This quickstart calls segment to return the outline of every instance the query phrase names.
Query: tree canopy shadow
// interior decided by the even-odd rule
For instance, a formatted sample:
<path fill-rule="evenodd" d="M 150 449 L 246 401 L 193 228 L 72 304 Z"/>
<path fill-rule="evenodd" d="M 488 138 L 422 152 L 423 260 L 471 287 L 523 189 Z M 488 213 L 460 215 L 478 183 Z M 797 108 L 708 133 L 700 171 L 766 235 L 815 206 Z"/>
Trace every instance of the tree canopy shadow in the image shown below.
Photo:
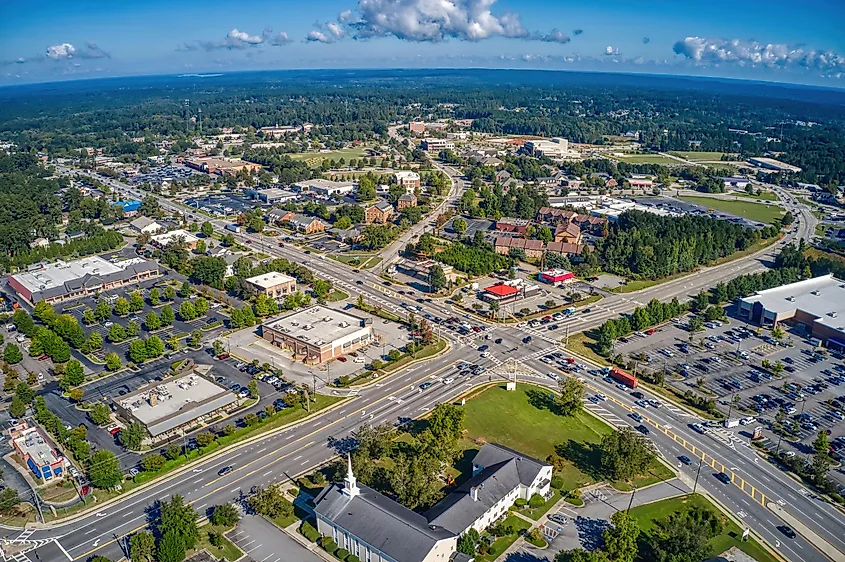
<path fill-rule="evenodd" d="M 575 467 L 595 481 L 604 479 L 601 468 L 601 450 L 599 444 L 581 442 L 570 439 L 567 442 L 557 445 L 555 449 L 556 454 L 572 462 Z"/>
<path fill-rule="evenodd" d="M 526 391 L 529 404 L 538 409 L 543 410 L 547 410 L 556 414 L 558 413 L 558 407 L 553 394 L 549 391 L 542 391 L 534 389 L 530 389 Z"/>

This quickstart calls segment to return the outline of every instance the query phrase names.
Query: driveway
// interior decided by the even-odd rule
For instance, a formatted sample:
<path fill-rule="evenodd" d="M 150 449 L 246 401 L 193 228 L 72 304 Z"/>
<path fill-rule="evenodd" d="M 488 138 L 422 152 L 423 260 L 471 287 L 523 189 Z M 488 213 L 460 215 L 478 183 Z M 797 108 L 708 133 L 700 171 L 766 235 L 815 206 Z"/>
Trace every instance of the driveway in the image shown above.
<path fill-rule="evenodd" d="M 235 529 L 226 536 L 250 557 L 257 562 L 324 562 L 324 560 L 309 550 L 262 517 L 253 515 L 245 515 Z"/>

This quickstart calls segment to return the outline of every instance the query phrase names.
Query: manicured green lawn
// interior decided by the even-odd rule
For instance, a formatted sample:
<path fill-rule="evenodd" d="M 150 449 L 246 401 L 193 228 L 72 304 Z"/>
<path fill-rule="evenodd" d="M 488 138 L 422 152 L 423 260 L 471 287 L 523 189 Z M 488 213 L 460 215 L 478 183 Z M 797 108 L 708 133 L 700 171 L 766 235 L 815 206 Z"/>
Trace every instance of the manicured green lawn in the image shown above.
<path fill-rule="evenodd" d="M 638 523 L 641 530 L 646 533 L 650 532 L 655 526 L 655 521 L 662 519 L 679 510 L 694 506 L 702 507 L 717 513 L 721 516 L 723 524 L 723 532 L 711 541 L 714 557 L 733 547 L 737 547 L 744 552 L 759 562 L 776 562 L 778 561 L 753 538 L 744 543 L 741 539 L 742 530 L 734 523 L 722 514 L 709 500 L 699 494 L 689 495 L 676 497 L 632 508 L 629 513 Z"/>
<path fill-rule="evenodd" d="M 224 558 L 229 561 L 233 561 L 238 559 L 245 554 L 224 536 L 220 547 L 216 547 L 211 545 L 208 534 L 210 532 L 225 533 L 228 529 L 211 525 L 205 525 L 199 528 L 199 540 L 195 548 L 187 553 L 187 558 L 203 549 L 207 549 L 215 558 L 219 559 Z"/>
<path fill-rule="evenodd" d="M 474 560 L 481 562 L 491 562 L 497 558 L 520 537 L 518 534 L 513 534 L 498 538 L 491 546 L 490 551 L 485 555 L 477 555 Z M 511 515 L 504 520 L 504 525 L 511 525 L 517 532 L 522 529 L 528 529 L 531 524 L 521 518 Z"/>
<path fill-rule="evenodd" d="M 550 390 L 526 384 L 518 384 L 515 391 L 506 391 L 504 386 L 489 387 L 479 395 L 468 400 L 464 407 L 466 414 L 465 418 L 467 457 L 473 454 L 468 450 L 478 448 L 480 443 L 495 442 L 542 460 L 556 452 L 570 461 L 559 474 L 564 478 L 566 491 L 600 481 L 598 450 L 594 448 L 604 436 L 612 432 L 612 428 L 601 420 L 587 413 L 583 413 L 573 417 L 562 417 L 549 410 Z M 655 461 L 649 472 L 635 479 L 634 484 L 640 487 L 670 478 L 672 474 L 667 468 Z M 614 482 L 615 487 L 622 490 L 631 489 L 626 483 Z"/>
<path fill-rule="evenodd" d="M 730 194 L 751 199 L 757 199 L 767 201 L 779 201 L 778 197 L 773 192 L 769 191 L 762 191 L 759 195 L 752 193 L 750 194 L 746 192 L 737 192 L 731 191 Z"/>
<path fill-rule="evenodd" d="M 520 510 L 520 513 L 536 521 L 537 521 L 557 503 L 561 499 L 561 495 L 559 491 L 553 490 L 552 496 L 546 502 L 542 507 L 536 508 L 532 508 L 528 507 Z"/>
<path fill-rule="evenodd" d="M 710 152 L 688 151 L 669 151 L 669 154 L 683 158 L 692 162 L 713 161 L 719 161 L 724 153 L 722 152 Z"/>
<path fill-rule="evenodd" d="M 338 161 L 343 157 L 347 162 L 351 159 L 358 159 L 362 157 L 366 154 L 366 148 L 362 146 L 352 148 L 328 152 L 306 152 L 302 153 L 288 154 L 293 160 L 305 160 L 309 166 L 317 166 L 325 159 Z"/>
<path fill-rule="evenodd" d="M 724 200 L 711 197 L 689 196 L 680 196 L 679 199 L 699 205 L 706 208 L 710 208 L 743 217 L 760 222 L 769 223 L 779 222 L 784 212 L 782 208 L 776 205 L 768 205 L 760 203 L 735 200 Z"/>
<path fill-rule="evenodd" d="M 626 154 L 623 156 L 614 156 L 614 158 L 627 163 L 636 164 L 650 164 L 673 165 L 680 165 L 681 163 L 671 158 L 657 154 Z"/>

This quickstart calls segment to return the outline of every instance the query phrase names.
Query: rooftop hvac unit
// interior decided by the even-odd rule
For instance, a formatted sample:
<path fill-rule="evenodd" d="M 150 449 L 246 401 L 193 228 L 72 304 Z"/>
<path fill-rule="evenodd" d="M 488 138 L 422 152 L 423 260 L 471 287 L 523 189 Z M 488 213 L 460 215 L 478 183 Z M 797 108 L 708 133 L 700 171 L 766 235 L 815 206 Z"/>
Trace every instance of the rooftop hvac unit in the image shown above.
<path fill-rule="evenodd" d="M 305 324 L 304 326 L 303 324 L 303 329 L 306 330 L 310 330 L 314 327 L 313 326 L 309 324 Z"/>
<path fill-rule="evenodd" d="M 294 326 L 299 326 L 300 323 L 297 321 L 291 321 L 291 325 Z"/>
<path fill-rule="evenodd" d="M 332 318 L 328 316 L 324 317 L 323 316 L 323 321 L 326 322 L 331 322 Z"/>
<path fill-rule="evenodd" d="M 339 325 L 342 328 L 346 328 L 350 325 L 345 321 L 341 321 Z"/>

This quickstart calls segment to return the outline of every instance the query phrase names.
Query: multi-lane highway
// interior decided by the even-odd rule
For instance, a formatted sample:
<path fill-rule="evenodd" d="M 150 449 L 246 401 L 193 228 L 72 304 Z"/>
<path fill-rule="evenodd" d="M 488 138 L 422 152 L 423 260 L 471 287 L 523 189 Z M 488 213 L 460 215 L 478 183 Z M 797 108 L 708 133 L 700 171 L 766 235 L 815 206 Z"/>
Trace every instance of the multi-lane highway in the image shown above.
<path fill-rule="evenodd" d="M 554 384 L 544 373 L 550 369 L 538 361 L 543 354 L 557 350 L 560 334 L 536 333 L 531 343 L 522 343 L 526 332 L 511 325 L 487 326 L 503 343 L 494 347 L 492 357 L 472 361 L 489 368 L 490 373 L 471 380 L 459 379 L 448 385 L 441 382 L 422 392 L 417 385 L 424 380 L 455 374 L 454 362 L 477 356 L 476 342 L 449 336 L 452 348 L 442 356 L 387 378 L 332 410 L 292 428 L 263 437 L 194 466 L 75 521 L 36 531 L 29 539 L 57 537 L 74 559 L 84 559 L 95 553 L 118 557 L 121 537 L 146 524 L 145 510 L 156 500 L 178 492 L 200 510 L 229 500 L 257 485 L 302 473 L 334 456 L 338 445 L 363 423 L 390 422 L 420 416 L 440 402 L 453 399 L 471 386 L 508 372 L 507 358 L 519 362 L 518 376 L 534 382 Z M 697 486 L 709 492 L 753 530 L 791 560 L 810 562 L 827 558 L 800 535 L 795 541 L 779 536 L 776 526 L 782 523 L 769 506 L 778 506 L 804 523 L 839 552 L 845 552 L 845 516 L 808 492 L 790 477 L 762 460 L 747 446 L 715 433 L 703 437 L 686 427 L 696 419 L 669 405 L 645 413 L 653 429 L 651 436 L 660 451 L 671 461 L 680 454 L 704 456 L 706 464 Z M 591 313 L 568 320 L 571 333 L 596 326 L 608 318 L 654 299 L 685 298 L 722 280 L 763 268 L 782 244 L 813 234 L 814 217 L 787 194 L 782 197 L 800 219 L 800 227 L 776 246 L 750 256 L 636 293 L 610 296 L 591 308 Z M 329 259 L 315 259 L 288 245 L 283 248 L 271 244 L 263 246 L 267 254 L 309 264 L 318 274 L 331 280 L 355 296 L 359 295 L 399 312 L 404 299 L 385 285 L 374 273 L 363 271 L 352 276 L 349 267 Z M 593 410 L 613 423 L 628 423 L 633 401 L 628 393 L 586 375 L 589 385 L 602 390 L 610 399 Z M 419 304 L 424 311 L 442 317 L 457 314 L 442 300 Z M 239 240 L 258 248 L 266 239 L 258 234 L 235 234 Z M 714 466 L 733 475 L 735 484 L 725 485 L 713 478 Z M 697 465 L 679 469 L 686 482 L 694 479 Z M 160 204 L 169 210 L 185 210 L 163 197 Z M 143 193 L 116 184 L 119 190 L 141 197 Z M 218 469 L 231 464 L 233 471 L 219 477 Z M 215 227 L 221 229 L 228 223 L 211 219 Z M 15 531 L 7 530 L 5 536 L 15 536 Z"/>

